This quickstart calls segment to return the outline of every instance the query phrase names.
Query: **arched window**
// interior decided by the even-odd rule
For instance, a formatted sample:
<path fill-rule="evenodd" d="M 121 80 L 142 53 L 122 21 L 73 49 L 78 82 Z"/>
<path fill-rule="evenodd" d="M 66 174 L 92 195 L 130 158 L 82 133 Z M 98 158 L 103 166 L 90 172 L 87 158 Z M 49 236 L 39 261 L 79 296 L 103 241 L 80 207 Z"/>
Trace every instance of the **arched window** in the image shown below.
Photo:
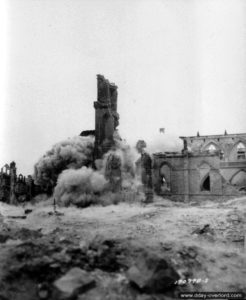
<path fill-rule="evenodd" d="M 201 185 L 201 191 L 210 191 L 210 178 L 209 174 L 208 174 L 203 181 Z"/>
<path fill-rule="evenodd" d="M 207 151 L 211 152 L 215 152 L 217 149 L 217 147 L 212 143 L 210 143 L 206 148 Z"/>
<path fill-rule="evenodd" d="M 245 151 L 246 153 L 246 148 L 244 144 L 241 142 L 239 144 L 238 142 L 237 149 L 237 159 L 239 160 L 241 159 L 245 159 L 246 158 Z"/>

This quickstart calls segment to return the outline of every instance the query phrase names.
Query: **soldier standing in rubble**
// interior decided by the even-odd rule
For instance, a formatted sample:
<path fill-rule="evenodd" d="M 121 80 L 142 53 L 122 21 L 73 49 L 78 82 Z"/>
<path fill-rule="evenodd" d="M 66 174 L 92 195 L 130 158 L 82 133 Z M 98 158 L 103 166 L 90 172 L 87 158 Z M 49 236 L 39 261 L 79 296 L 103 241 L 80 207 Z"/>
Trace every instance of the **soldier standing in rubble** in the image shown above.
<path fill-rule="evenodd" d="M 153 196 L 152 177 L 152 160 L 150 156 L 145 150 L 146 146 L 147 146 L 145 141 L 143 140 L 139 140 L 136 145 L 137 152 L 138 151 L 141 155 L 140 161 L 141 173 L 141 179 L 144 187 L 145 199 L 144 203 L 149 203 L 153 202 Z"/>

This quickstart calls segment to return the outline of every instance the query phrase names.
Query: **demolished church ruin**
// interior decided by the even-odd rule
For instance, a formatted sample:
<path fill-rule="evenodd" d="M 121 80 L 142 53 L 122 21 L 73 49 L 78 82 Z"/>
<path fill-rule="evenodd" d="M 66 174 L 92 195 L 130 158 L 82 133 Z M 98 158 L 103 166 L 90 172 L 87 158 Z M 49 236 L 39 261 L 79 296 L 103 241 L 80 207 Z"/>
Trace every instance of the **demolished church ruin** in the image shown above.
<path fill-rule="evenodd" d="M 6 164 L 1 168 L 0 175 L 0 201 L 12 204 L 28 201 L 40 193 L 45 191 L 41 190 L 40 186 L 34 184 L 34 181 L 31 175 L 29 175 L 26 177 L 21 174 L 17 174 L 17 170 L 15 162 L 11 162 L 10 165 Z"/>
<path fill-rule="evenodd" d="M 188 201 L 221 198 L 229 198 L 243 194 L 246 190 L 246 134 L 228 134 L 226 132 L 222 135 L 214 135 L 200 136 L 199 132 L 196 136 L 179 137 L 183 140 L 184 146 L 182 152 L 168 152 L 154 153 L 152 170 L 153 184 L 154 191 L 158 194 L 179 201 Z M 119 115 L 117 111 L 117 86 L 106 79 L 101 75 L 97 75 L 97 101 L 94 102 L 95 114 L 95 130 L 90 130 L 82 131 L 80 136 L 94 136 L 95 140 L 93 158 L 94 163 L 115 146 L 115 137 L 117 134 L 117 127 L 119 124 Z M 45 191 L 35 184 L 31 176 L 26 178 L 21 175 L 17 176 L 16 171 L 16 166 L 13 161 L 10 165 L 5 165 L 0 174 L 0 201 L 12 203 L 29 200 L 37 194 Z M 116 157 L 111 158 L 111 169 L 106 168 L 107 173 L 118 178 L 115 189 L 119 191 L 121 183 L 121 175 L 119 171 L 120 167 Z M 104 174 L 108 180 L 111 175 Z M 112 165 L 112 161 L 117 162 Z"/>
<path fill-rule="evenodd" d="M 245 193 L 246 189 L 246 133 L 238 134 L 229 134 L 225 131 L 224 135 L 214 135 L 200 136 L 198 132 L 196 136 L 179 137 L 183 140 L 184 147 L 181 153 L 155 153 L 154 157 L 153 176 L 155 185 L 155 189 L 158 194 L 174 199 L 183 201 L 194 200 L 199 200 L 221 198 L 229 198 L 240 195 Z"/>
<path fill-rule="evenodd" d="M 110 82 L 101 75 L 97 75 L 97 101 L 94 102 L 95 114 L 95 130 L 87 130 L 81 132 L 80 136 L 94 136 L 95 140 L 93 158 L 94 162 L 98 159 L 102 159 L 103 155 L 115 146 L 115 139 L 116 129 L 119 124 L 119 115 L 117 112 L 117 86 L 113 83 Z M 34 183 L 32 176 L 25 177 L 21 174 L 17 175 L 17 170 L 15 162 L 13 162 L 8 165 L 7 163 L 1 170 L 0 177 L 0 201 L 14 204 L 19 202 L 28 201 L 40 193 L 52 193 L 51 187 L 45 188 Z M 106 170 L 109 174 L 118 172 L 118 167 L 115 169 Z M 109 175 L 105 174 L 106 178 L 111 176 Z M 113 159 L 117 158 L 115 155 Z M 120 186 L 120 183 L 116 184 Z"/>

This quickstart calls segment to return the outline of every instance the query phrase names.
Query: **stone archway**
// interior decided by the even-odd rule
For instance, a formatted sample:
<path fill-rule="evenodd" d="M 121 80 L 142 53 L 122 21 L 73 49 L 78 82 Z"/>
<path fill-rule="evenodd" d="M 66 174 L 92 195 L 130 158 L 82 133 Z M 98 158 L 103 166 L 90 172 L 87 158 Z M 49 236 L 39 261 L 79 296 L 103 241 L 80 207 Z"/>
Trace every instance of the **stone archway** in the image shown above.
<path fill-rule="evenodd" d="M 159 171 L 160 187 L 161 191 L 164 192 L 170 192 L 171 190 L 171 168 L 168 163 L 163 163 L 160 167 Z"/>
<path fill-rule="evenodd" d="M 202 191 L 210 191 L 211 189 L 210 174 L 208 173 L 203 179 L 201 182 L 200 189 Z"/>
<path fill-rule="evenodd" d="M 230 183 L 234 186 L 238 187 L 240 189 L 245 189 L 246 187 L 246 171 L 243 169 L 244 170 L 240 170 L 233 175 L 230 181 Z"/>

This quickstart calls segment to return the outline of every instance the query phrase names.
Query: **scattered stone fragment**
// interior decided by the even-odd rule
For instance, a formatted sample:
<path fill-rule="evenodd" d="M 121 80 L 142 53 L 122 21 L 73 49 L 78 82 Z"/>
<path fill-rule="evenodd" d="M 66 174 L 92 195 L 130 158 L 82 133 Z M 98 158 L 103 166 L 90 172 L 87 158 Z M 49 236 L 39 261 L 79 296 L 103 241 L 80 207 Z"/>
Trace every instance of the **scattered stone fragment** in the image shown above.
<path fill-rule="evenodd" d="M 30 209 L 25 209 L 24 213 L 27 214 L 29 214 L 34 210 Z"/>
<path fill-rule="evenodd" d="M 62 236 L 60 237 L 59 238 L 59 242 L 66 242 L 67 241 L 66 237 Z"/>
<path fill-rule="evenodd" d="M 16 246 L 19 245 L 23 244 L 23 241 L 19 239 L 13 240 L 15 239 L 9 239 L 6 241 L 6 245 Z"/>
<path fill-rule="evenodd" d="M 85 292 L 95 286 L 95 282 L 93 278 L 89 275 L 89 273 L 79 268 L 75 267 L 76 268 L 73 268 L 69 271 L 63 276 L 59 279 L 54 282 L 54 285 L 59 292 L 59 299 L 70 299 L 71 297 L 75 297 L 79 294 Z"/>
<path fill-rule="evenodd" d="M 154 300 L 154 297 L 146 294 L 141 294 L 143 295 L 138 295 L 136 299 L 137 300 Z"/>
<path fill-rule="evenodd" d="M 170 243 L 162 243 L 161 241 L 161 245 L 164 250 L 171 250 L 172 248 L 172 244 Z"/>
<path fill-rule="evenodd" d="M 19 239 L 23 240 L 32 239 L 32 238 L 34 239 L 38 238 L 42 236 L 41 230 L 31 230 L 27 228 L 18 228 L 20 229 L 12 230 L 12 233 L 13 239 Z"/>
<path fill-rule="evenodd" d="M 189 247 L 188 250 L 188 256 L 192 258 L 196 258 L 197 254 L 197 252 L 195 248 L 191 247 Z"/>
<path fill-rule="evenodd" d="M 192 234 L 211 234 L 213 235 L 214 233 L 212 229 L 211 229 L 209 224 L 207 224 L 202 228 L 198 228 L 193 231 Z"/>
<path fill-rule="evenodd" d="M 229 258 L 235 255 L 235 253 L 231 252 L 227 252 L 223 253 L 224 258 L 225 257 L 229 257 Z"/>
<path fill-rule="evenodd" d="M 179 252 L 183 258 L 192 258 L 192 259 L 196 258 L 197 254 L 197 248 L 195 247 L 186 247 L 184 246 Z"/>
<path fill-rule="evenodd" d="M 27 216 L 7 216 L 7 218 L 16 219 L 26 219 Z"/>
<path fill-rule="evenodd" d="M 53 215 L 58 216 L 64 216 L 64 213 L 63 213 L 56 211 L 55 212 L 51 211 L 52 212 L 48 212 L 48 215 L 53 216 Z"/>
<path fill-rule="evenodd" d="M 67 253 L 66 255 L 65 251 L 61 251 L 63 252 L 56 252 L 50 257 L 57 263 L 61 263 L 66 264 L 71 262 L 71 258 Z M 54 267 L 53 265 L 52 267 Z"/>
<path fill-rule="evenodd" d="M 10 299 L 4 296 L 4 295 L 0 293 L 0 300 L 8 300 Z"/>
<path fill-rule="evenodd" d="M 117 241 L 112 239 L 105 239 L 104 237 L 100 237 L 96 236 L 89 245 L 89 248 L 87 252 L 87 257 L 88 255 L 90 265 L 97 268 L 101 269 L 105 271 L 113 272 L 118 270 L 122 266 L 121 265 L 118 260 L 118 255 L 120 254 L 121 250 L 119 245 Z"/>
<path fill-rule="evenodd" d="M 239 215 L 233 212 L 234 213 L 228 214 L 228 219 L 231 221 L 240 221 L 240 219 Z"/>
<path fill-rule="evenodd" d="M 4 243 L 10 238 L 9 234 L 4 233 L 0 233 L 0 243 Z"/>
<path fill-rule="evenodd" d="M 79 246 L 83 252 L 86 252 L 88 249 L 88 244 L 85 240 L 81 240 L 83 241 L 80 241 Z"/>
<path fill-rule="evenodd" d="M 166 260 L 154 253 L 149 251 L 144 251 L 139 254 L 135 261 L 135 264 L 130 267 L 127 272 L 127 277 L 132 284 L 137 286 L 141 290 L 145 292 L 149 293 L 153 292 L 154 293 L 162 292 L 169 289 L 174 286 L 174 282 L 179 279 L 178 273 L 174 270 L 172 266 L 169 265 Z"/>
<path fill-rule="evenodd" d="M 91 289 L 88 293 L 84 294 L 80 294 L 77 299 L 80 300 L 104 300 L 109 298 L 105 298 L 105 294 L 101 293 L 99 293 L 101 292 L 94 289 L 92 291 Z"/>
<path fill-rule="evenodd" d="M 49 297 L 50 292 L 49 287 L 48 285 L 44 283 L 45 284 L 39 284 L 38 286 L 38 290 L 37 292 L 39 299 L 48 299 Z"/>
<path fill-rule="evenodd" d="M 56 211 L 55 210 L 55 215 L 58 216 L 64 216 L 64 213 Z"/>
<path fill-rule="evenodd" d="M 236 235 L 234 236 L 232 241 L 235 242 L 243 242 L 244 240 L 244 236 L 243 236 L 239 234 L 240 235 Z"/>

